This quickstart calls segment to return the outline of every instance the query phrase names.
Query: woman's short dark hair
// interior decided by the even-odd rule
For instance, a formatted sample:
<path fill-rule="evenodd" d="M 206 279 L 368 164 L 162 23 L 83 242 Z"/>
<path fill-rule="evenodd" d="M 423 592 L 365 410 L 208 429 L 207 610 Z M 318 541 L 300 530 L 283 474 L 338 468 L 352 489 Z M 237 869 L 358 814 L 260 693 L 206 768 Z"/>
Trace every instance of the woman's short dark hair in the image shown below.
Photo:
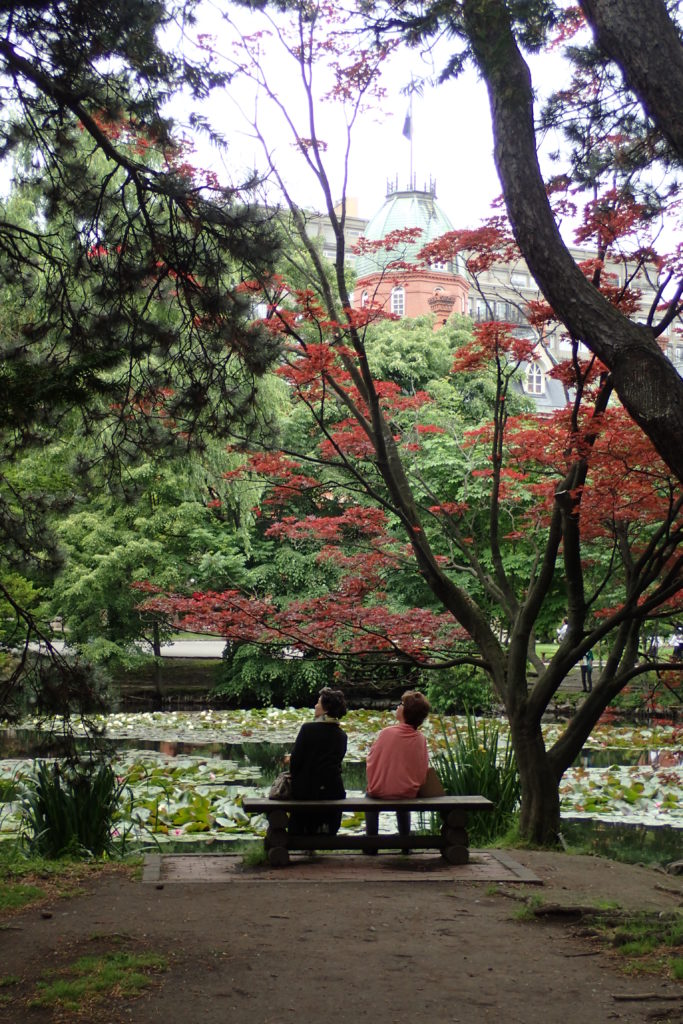
<path fill-rule="evenodd" d="M 320 692 L 319 699 L 325 713 L 334 718 L 340 719 L 346 714 L 347 708 L 344 695 L 341 690 L 325 687 Z"/>
<path fill-rule="evenodd" d="M 430 705 L 426 697 L 420 691 L 407 691 L 402 695 L 403 713 L 404 722 L 417 730 L 427 717 L 431 709 Z"/>

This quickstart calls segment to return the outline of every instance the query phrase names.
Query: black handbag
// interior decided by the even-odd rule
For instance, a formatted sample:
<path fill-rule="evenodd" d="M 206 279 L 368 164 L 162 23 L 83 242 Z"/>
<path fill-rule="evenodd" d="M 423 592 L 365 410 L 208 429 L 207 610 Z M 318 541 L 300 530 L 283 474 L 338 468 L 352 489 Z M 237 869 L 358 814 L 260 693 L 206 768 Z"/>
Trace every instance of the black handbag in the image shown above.
<path fill-rule="evenodd" d="M 289 771 L 283 771 L 276 777 L 271 786 L 268 795 L 269 799 L 276 800 L 287 800 L 292 798 L 292 792 L 291 775 Z"/>

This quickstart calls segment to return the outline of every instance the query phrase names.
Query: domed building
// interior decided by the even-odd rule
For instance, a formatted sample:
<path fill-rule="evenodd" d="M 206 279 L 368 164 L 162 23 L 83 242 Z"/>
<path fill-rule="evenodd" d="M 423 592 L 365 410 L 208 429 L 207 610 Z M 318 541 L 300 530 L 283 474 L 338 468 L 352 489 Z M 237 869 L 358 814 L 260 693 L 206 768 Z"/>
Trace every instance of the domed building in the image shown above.
<path fill-rule="evenodd" d="M 561 324 L 543 336 L 538 335 L 527 319 L 528 302 L 541 299 L 541 294 L 523 258 L 495 263 L 477 277 L 476 288 L 471 286 L 464 263 L 458 258 L 455 262 L 426 266 L 417 257 L 424 245 L 455 228 L 437 202 L 435 182 L 418 191 L 411 172 L 412 186 L 401 190 L 396 183 L 388 183 L 385 201 L 368 223 L 358 216 L 354 204 L 347 211 L 346 234 L 349 255 L 358 239 L 362 242 L 352 264 L 357 276 L 352 303 L 356 309 L 371 303 L 397 316 L 413 318 L 432 313 L 436 330 L 445 323 L 451 314 L 469 315 L 473 321 L 505 321 L 520 336 L 538 340 L 534 361 L 522 365 L 523 381 L 520 385 L 541 413 L 564 407 L 568 397 L 561 382 L 548 375 L 552 367 L 571 356 L 572 344 Z M 620 263 L 608 262 L 607 267 L 612 282 L 638 288 L 641 293 L 641 308 L 645 316 L 656 297 L 656 271 L 649 267 L 633 268 Z M 419 239 L 413 242 L 402 242 L 389 251 L 381 243 L 390 233 L 409 228 L 420 229 Z M 680 371 L 683 366 L 683 346 L 674 333 L 659 342 Z M 325 218 L 318 217 L 318 232 L 323 235 L 323 254 L 334 259 L 334 238 L 330 228 L 328 239 Z M 577 261 L 594 257 L 594 250 L 571 247 L 570 251 Z M 579 353 L 584 358 L 588 355 L 581 344 Z"/>
<path fill-rule="evenodd" d="M 454 229 L 452 223 L 437 203 L 435 182 L 430 181 L 429 187 L 422 190 L 412 187 L 401 190 L 389 182 L 384 203 L 368 223 L 363 233 L 366 244 L 355 260 L 356 282 L 352 304 L 359 309 L 371 303 L 398 316 L 415 317 L 430 313 L 436 316 L 436 326 L 444 323 L 452 313 L 467 314 L 469 286 L 459 260 L 427 267 L 420 262 L 418 254 L 424 245 Z M 373 243 L 380 243 L 394 232 L 407 229 L 418 229 L 421 233 L 416 241 L 398 242 L 391 250 Z M 391 266 L 397 263 L 410 266 Z"/>

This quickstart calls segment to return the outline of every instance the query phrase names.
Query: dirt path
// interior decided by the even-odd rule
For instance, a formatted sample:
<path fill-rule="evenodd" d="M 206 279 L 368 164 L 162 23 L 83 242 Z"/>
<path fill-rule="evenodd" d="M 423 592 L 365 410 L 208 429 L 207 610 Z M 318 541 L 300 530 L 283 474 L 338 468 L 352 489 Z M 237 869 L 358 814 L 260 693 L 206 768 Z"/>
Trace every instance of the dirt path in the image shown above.
<path fill-rule="evenodd" d="M 683 984 L 656 977 L 629 977 L 619 972 L 614 956 L 601 951 L 567 919 L 527 922 L 515 918 L 524 895 L 537 894 L 546 903 L 585 904 L 612 900 L 625 907 L 670 911 L 683 906 L 683 880 L 667 874 L 593 858 L 515 851 L 511 856 L 540 879 L 538 884 L 443 879 L 412 867 L 382 875 L 380 858 L 357 858 L 340 881 L 339 857 L 325 857 L 311 866 L 305 878 L 254 872 L 233 882 L 146 882 L 111 873 L 88 879 L 81 895 L 17 914 L 0 922 L 1 975 L 16 977 L 16 983 L 0 989 L 0 1022 L 38 1024 L 83 1020 L 100 1024 L 285 1024 L 296 1021 L 306 1024 L 391 1024 L 395 1022 L 531 1024 L 653 1024 L 683 1024 Z M 87 1009 L 84 1014 L 31 1008 L 27 1003 L 40 976 L 83 955 L 113 948 L 158 951 L 168 957 L 169 969 L 155 978 L 154 986 L 136 1000 L 118 999 Z"/>

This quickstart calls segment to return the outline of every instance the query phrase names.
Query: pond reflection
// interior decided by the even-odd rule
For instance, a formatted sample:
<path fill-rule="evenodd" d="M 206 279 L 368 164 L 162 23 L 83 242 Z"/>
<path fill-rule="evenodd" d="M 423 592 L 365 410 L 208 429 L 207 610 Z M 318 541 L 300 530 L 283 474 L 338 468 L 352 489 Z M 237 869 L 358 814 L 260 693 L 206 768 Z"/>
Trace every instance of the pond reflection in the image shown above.
<path fill-rule="evenodd" d="M 663 863 L 679 859 L 681 855 L 681 829 L 664 826 L 655 827 L 636 824 L 604 822 L 594 819 L 575 820 L 570 815 L 562 818 L 562 834 L 564 842 L 569 846 L 579 846 L 597 856 L 611 857 L 631 863 L 656 862 Z"/>
<path fill-rule="evenodd" d="M 186 756 L 231 761 L 242 767 L 260 769 L 260 776 L 256 779 L 251 777 L 244 780 L 245 785 L 267 786 L 284 767 L 284 756 L 291 751 L 291 743 L 263 742 L 225 743 L 215 741 L 207 742 L 130 738 L 119 738 L 105 742 L 107 748 L 113 753 L 119 752 L 146 751 L 158 753 L 171 758 Z M 0 759 L 47 758 L 58 758 L 65 754 L 59 736 L 50 736 L 37 730 L 21 729 L 0 730 Z M 364 791 L 366 783 L 364 762 L 346 760 L 343 764 L 343 777 L 346 790 Z M 86 739 L 75 739 L 76 750 L 85 753 L 88 748 Z"/>
<path fill-rule="evenodd" d="M 574 764 L 575 767 L 592 768 L 604 768 L 614 766 L 624 766 L 647 765 L 654 767 L 673 767 L 683 764 L 683 751 L 672 748 L 659 750 L 638 748 L 606 747 L 602 748 L 584 748 Z"/>

